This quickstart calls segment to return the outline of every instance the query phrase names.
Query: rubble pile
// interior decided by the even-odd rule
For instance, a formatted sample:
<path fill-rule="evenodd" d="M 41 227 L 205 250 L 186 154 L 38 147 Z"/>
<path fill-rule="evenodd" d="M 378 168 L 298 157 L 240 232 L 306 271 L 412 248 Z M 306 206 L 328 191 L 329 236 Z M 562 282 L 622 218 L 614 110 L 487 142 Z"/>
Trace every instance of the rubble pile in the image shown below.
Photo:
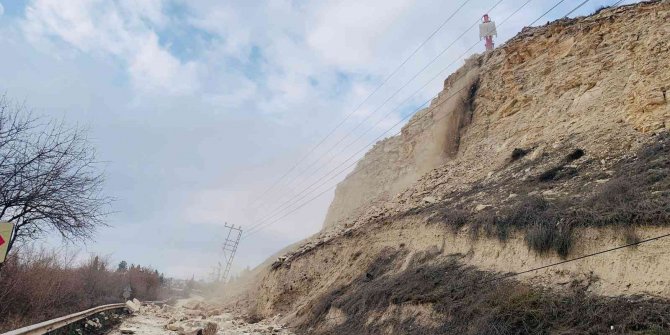
<path fill-rule="evenodd" d="M 126 320 L 117 331 L 111 333 L 112 335 L 125 334 L 165 334 L 188 335 L 267 335 L 271 334 L 288 335 L 292 333 L 277 322 L 278 317 L 268 319 L 255 323 L 248 323 L 242 317 L 196 298 L 177 301 L 174 305 L 166 304 L 148 304 L 140 308 L 132 308 L 134 316 Z M 129 302 L 134 307 L 140 302 Z"/>

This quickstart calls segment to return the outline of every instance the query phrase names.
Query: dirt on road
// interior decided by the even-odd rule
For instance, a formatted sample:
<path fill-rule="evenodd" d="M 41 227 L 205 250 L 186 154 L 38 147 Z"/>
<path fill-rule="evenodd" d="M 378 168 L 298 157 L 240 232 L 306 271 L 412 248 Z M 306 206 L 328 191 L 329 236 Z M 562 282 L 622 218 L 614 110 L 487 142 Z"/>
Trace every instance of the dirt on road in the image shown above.
<path fill-rule="evenodd" d="M 276 318 L 260 321 L 256 323 L 248 323 L 240 316 L 207 303 L 200 297 L 179 300 L 173 305 L 166 304 L 161 306 L 155 305 L 142 306 L 123 322 L 120 326 L 109 333 L 111 335 L 131 334 L 144 335 L 172 334 L 177 335 L 264 335 L 268 334 L 287 335 L 293 334 L 290 330 L 277 323 Z"/>

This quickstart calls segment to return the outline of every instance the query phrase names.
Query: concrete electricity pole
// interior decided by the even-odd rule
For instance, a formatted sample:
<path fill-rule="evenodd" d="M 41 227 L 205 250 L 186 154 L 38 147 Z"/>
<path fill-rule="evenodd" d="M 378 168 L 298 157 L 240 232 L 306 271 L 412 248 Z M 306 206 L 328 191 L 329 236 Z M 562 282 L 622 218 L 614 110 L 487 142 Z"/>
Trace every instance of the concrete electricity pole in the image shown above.
<path fill-rule="evenodd" d="M 493 38 L 495 35 L 497 38 L 497 30 L 495 22 L 491 21 L 487 13 L 483 17 L 483 22 L 480 26 L 480 39 L 485 39 L 486 43 L 485 44 L 487 52 L 494 49 L 494 45 Z"/>
<path fill-rule="evenodd" d="M 222 247 L 223 255 L 223 259 L 225 267 L 222 275 L 221 270 L 221 265 L 219 262 L 219 267 L 217 273 L 218 281 L 222 281 L 225 283 L 227 280 L 230 272 L 234 257 L 236 253 L 242 233 L 241 227 L 236 227 L 225 222 L 225 228 L 229 231 Z"/>

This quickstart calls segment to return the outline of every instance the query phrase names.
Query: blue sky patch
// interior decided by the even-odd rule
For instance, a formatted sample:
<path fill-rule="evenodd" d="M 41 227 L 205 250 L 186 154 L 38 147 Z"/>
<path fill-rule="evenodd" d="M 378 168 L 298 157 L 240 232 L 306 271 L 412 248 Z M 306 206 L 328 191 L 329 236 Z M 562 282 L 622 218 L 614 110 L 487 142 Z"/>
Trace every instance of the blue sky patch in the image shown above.
<path fill-rule="evenodd" d="M 27 1 L 23 0 L 4 0 L 0 2 L 4 9 L 4 15 L 11 16 L 15 17 L 20 16 L 25 12 L 26 4 L 27 6 Z"/>

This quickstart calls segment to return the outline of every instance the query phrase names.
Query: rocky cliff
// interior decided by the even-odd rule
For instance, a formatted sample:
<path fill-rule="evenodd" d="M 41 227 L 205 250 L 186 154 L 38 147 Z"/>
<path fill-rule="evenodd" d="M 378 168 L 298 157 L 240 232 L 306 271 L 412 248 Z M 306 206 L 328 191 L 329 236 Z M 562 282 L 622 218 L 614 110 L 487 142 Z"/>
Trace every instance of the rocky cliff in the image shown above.
<path fill-rule="evenodd" d="M 447 79 L 443 90 L 428 108 L 416 114 L 404 128 L 401 135 L 381 141 L 364 156 L 350 177 L 339 184 L 324 225 L 327 229 L 344 225 L 370 208 L 391 199 L 432 169 L 447 164 L 455 170 L 466 170 L 460 176 L 465 181 L 478 179 L 500 168 L 514 148 L 537 148 L 535 155 L 545 149 L 567 141 L 579 143 L 592 154 L 601 154 L 616 150 L 628 150 L 635 145 L 640 135 L 670 127 L 669 120 L 668 88 L 670 81 L 668 50 L 670 46 L 667 4 L 655 3 L 638 6 L 633 9 L 605 10 L 596 15 L 576 20 L 562 20 L 541 28 L 528 28 L 503 46 L 490 53 L 470 59 L 466 65 Z"/>
<path fill-rule="evenodd" d="M 361 160 L 353 174 L 339 185 L 322 234 L 303 243 L 274 262 L 255 289 L 252 312 L 264 318 L 280 314 L 302 334 L 372 334 L 585 333 L 653 331 L 670 327 L 655 317 L 670 313 L 670 260 L 661 256 L 670 252 L 670 242 L 666 240 L 539 271 L 503 280 L 488 280 L 502 273 L 523 271 L 667 233 L 670 223 L 670 108 L 667 91 L 670 80 L 670 1 L 664 0 L 606 9 L 587 17 L 559 20 L 541 27 L 527 28 L 496 50 L 470 58 L 462 68 L 450 76 L 430 107 L 416 114 L 398 136 L 381 141 Z"/>
<path fill-rule="evenodd" d="M 337 229 L 375 204 L 381 204 L 416 182 L 420 176 L 452 159 L 457 155 L 461 130 L 470 120 L 472 116 L 471 96 L 477 92 L 479 72 L 478 57 L 470 61 L 445 81 L 443 92 L 433 100 L 430 106 L 414 115 L 404 127 L 399 135 L 379 141 L 364 157 L 349 176 L 337 186 L 334 199 L 330 206 L 324 224 L 325 229 Z"/>

